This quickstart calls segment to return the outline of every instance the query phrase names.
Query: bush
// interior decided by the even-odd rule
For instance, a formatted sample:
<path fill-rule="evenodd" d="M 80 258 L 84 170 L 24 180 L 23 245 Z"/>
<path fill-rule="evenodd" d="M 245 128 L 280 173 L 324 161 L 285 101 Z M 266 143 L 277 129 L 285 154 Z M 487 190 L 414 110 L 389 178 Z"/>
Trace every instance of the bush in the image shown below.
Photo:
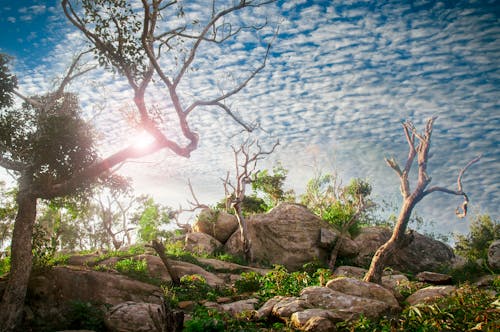
<path fill-rule="evenodd" d="M 471 261 L 475 261 L 479 259 L 487 260 L 487 253 L 489 245 L 495 240 L 500 238 L 500 223 L 497 221 L 493 221 L 489 215 L 478 215 L 472 222 L 469 228 L 469 235 L 455 235 L 455 252 L 461 256 Z"/>
<path fill-rule="evenodd" d="M 104 323 L 104 312 L 96 306 L 91 303 L 87 302 L 77 301 L 73 301 L 70 303 L 70 307 L 68 315 L 68 320 L 69 322 L 68 329 L 82 329 L 97 331 L 106 331 Z"/>
<path fill-rule="evenodd" d="M 500 304 L 497 298 L 495 302 L 495 296 L 487 292 L 466 284 L 460 288 L 450 296 L 439 300 L 432 304 L 423 304 L 406 307 L 398 318 L 384 318 L 377 322 L 363 317 L 354 322 L 348 323 L 343 322 L 338 324 L 339 328 L 351 331 L 414 331 L 428 332 L 435 331 L 470 331 L 474 330 L 483 331 L 497 331 L 498 325 L 500 321 Z"/>
<path fill-rule="evenodd" d="M 10 271 L 10 256 L 8 256 L 0 260 L 0 277 L 6 274 Z"/>
<path fill-rule="evenodd" d="M 245 272 L 241 274 L 241 279 L 237 280 L 234 285 L 235 288 L 238 293 L 255 292 L 259 290 L 261 286 L 261 276 L 255 272 Z"/>
<path fill-rule="evenodd" d="M 148 273 L 147 263 L 145 259 L 140 260 L 129 258 L 118 261 L 115 265 L 115 269 L 121 273 L 126 275 L 132 278 L 144 281 L 149 281 L 150 277 Z"/>

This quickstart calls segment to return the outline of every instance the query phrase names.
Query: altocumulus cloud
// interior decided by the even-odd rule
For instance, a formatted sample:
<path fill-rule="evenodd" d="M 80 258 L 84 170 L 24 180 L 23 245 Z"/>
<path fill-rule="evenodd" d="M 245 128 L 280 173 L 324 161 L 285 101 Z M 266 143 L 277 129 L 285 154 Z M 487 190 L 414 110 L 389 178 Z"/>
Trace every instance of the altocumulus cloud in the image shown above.
<path fill-rule="evenodd" d="M 230 102 L 248 122 L 259 122 L 262 128 L 254 136 L 270 144 L 279 137 L 282 146 L 262 166 L 270 168 L 277 159 L 291 170 L 289 184 L 301 193 L 307 180 L 319 169 L 330 172 L 334 167 L 347 182 L 350 177 L 363 177 L 372 181 L 376 198 L 399 201 L 398 177 L 385 165 L 383 157 L 394 155 L 402 164 L 408 153 L 400 122 L 411 118 L 420 129 L 427 118 L 437 114 L 429 171 L 434 184 L 454 188 L 458 170 L 479 153 L 483 154 L 482 161 L 467 172 L 463 182 L 471 198 L 472 213 L 486 212 L 498 218 L 500 172 L 499 168 L 500 86 L 500 10 L 494 1 L 339 1 L 285 1 L 253 15 L 261 20 L 266 14 L 279 24 L 279 32 L 274 38 L 272 30 L 260 35 L 243 34 L 228 52 L 214 48 L 204 49 L 195 62 L 198 71 L 189 73 L 191 80 L 182 88 L 199 98 L 214 96 L 225 84 L 241 80 L 244 74 L 262 60 L 262 41 L 273 41 L 272 51 L 265 70 Z M 135 177 L 139 191 L 154 192 L 166 203 L 174 206 L 188 194 L 184 179 L 190 177 L 203 199 L 213 202 L 223 196 L 219 180 L 232 166 L 230 145 L 239 143 L 233 135 L 239 131 L 232 121 L 219 112 L 204 110 L 192 115 L 193 125 L 201 134 L 200 147 L 188 161 L 165 151 L 143 161 L 147 164 L 129 164 L 122 169 Z M 78 88 L 89 114 L 104 108 L 98 123 L 110 145 L 118 145 L 126 135 L 122 130 L 124 122 L 116 121 L 132 103 L 124 82 L 110 74 L 101 72 L 93 78 L 99 83 Z M 456 221 L 453 211 L 460 198 L 436 194 L 418 205 L 418 214 L 436 222 L 437 232 L 467 231 L 467 221 Z M 40 69 L 49 70 L 68 55 L 68 46 L 75 48 L 82 42 L 66 25 L 66 39 L 60 40 L 45 64 L 22 81 L 27 92 L 35 91 L 45 84 Z M 200 3 L 194 3 L 188 19 L 202 18 L 205 9 Z M 224 68 L 235 64 L 242 66 L 240 72 L 225 76 Z M 160 109 L 168 111 L 169 106 L 151 96 Z"/>

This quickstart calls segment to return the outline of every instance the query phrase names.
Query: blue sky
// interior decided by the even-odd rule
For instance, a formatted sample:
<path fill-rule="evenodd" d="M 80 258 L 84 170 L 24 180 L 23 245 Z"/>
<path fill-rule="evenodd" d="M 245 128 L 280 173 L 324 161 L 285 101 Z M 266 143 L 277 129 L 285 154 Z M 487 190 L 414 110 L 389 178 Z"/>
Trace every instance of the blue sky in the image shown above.
<path fill-rule="evenodd" d="M 384 157 L 392 156 L 404 164 L 407 147 L 400 124 L 403 119 L 412 119 L 420 129 L 426 118 L 437 114 L 429 171 L 434 184 L 455 189 L 457 172 L 473 157 L 482 152 L 483 159 L 466 173 L 462 183 L 471 197 L 471 214 L 488 213 L 498 218 L 500 171 L 500 3 L 496 1 L 356 1 L 340 0 L 336 1 L 284 1 L 265 10 L 271 22 L 281 25 L 267 67 L 232 103 L 248 121 L 258 121 L 263 129 L 254 136 L 270 144 L 279 137 L 281 145 L 275 154 L 262 163 L 262 167 L 272 167 L 278 159 L 290 171 L 287 186 L 301 193 L 308 179 L 318 170 L 326 172 L 337 171 L 346 183 L 352 177 L 362 177 L 373 183 L 375 199 L 388 200 L 396 204 L 400 201 L 398 178 L 385 164 Z M 165 152 L 124 166 L 122 171 L 134 177 L 138 192 L 153 193 L 163 203 L 175 206 L 189 198 L 186 179 L 190 178 L 201 199 L 211 204 L 224 195 L 220 179 L 232 165 L 230 144 L 237 144 L 233 136 L 238 130 L 230 120 L 210 111 L 193 115 L 192 122 L 201 135 L 200 148 L 187 160 Z M 20 90 L 28 94 L 43 91 L 51 86 L 54 74 L 61 73 L 68 61 L 68 54 L 81 47 L 81 37 L 64 21 L 57 1 L 1 1 L 0 6 L 1 51 L 15 56 L 14 68 L 20 79 Z M 79 92 L 88 113 L 106 109 L 95 124 L 105 133 L 106 148 L 118 146 L 128 135 L 123 130 L 123 123 L 117 120 L 130 105 L 130 95 L 124 81 L 108 73 L 98 72 L 87 84 L 71 87 Z M 215 60 L 221 69 L 244 60 L 250 63 L 263 53 L 235 45 L 228 54 L 216 49 L 207 49 L 198 60 L 199 71 L 193 74 L 187 90 L 208 95 L 229 76 L 213 73 Z M 466 232 L 470 219 L 461 220 L 454 218 L 454 209 L 461 202 L 459 198 L 438 193 L 426 198 L 417 208 L 418 214 L 435 223 L 434 230 L 438 232 Z M 244 35 L 243 45 L 257 45 L 260 40 Z M 203 6 L 193 6 L 192 16 L 201 15 Z"/>

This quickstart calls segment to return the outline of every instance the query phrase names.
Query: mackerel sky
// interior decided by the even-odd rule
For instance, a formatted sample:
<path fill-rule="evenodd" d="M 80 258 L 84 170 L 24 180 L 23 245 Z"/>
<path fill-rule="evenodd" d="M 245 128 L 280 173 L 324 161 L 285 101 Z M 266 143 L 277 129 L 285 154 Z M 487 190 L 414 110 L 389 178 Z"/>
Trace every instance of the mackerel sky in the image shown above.
<path fill-rule="evenodd" d="M 306 183 L 315 173 L 336 171 L 346 184 L 351 177 L 361 177 L 373 183 L 375 200 L 400 204 L 398 177 L 384 162 L 384 157 L 393 156 L 403 165 L 408 151 L 400 122 L 409 118 L 420 129 L 428 117 L 437 115 L 431 150 L 433 154 L 428 169 L 433 184 L 456 189 L 456 179 L 459 169 L 481 152 L 483 158 L 464 175 L 463 184 L 471 199 L 471 216 L 487 212 L 498 220 L 500 199 L 500 1 L 403 1 L 399 0 L 361 1 L 281 1 L 254 15 L 266 15 L 272 27 L 280 26 L 273 43 L 271 56 L 264 71 L 231 102 L 245 120 L 260 123 L 261 129 L 253 135 L 265 145 L 270 145 L 279 137 L 280 147 L 260 166 L 270 168 L 279 161 L 290 170 L 287 186 L 301 193 Z M 200 199 L 211 204 L 223 196 L 222 178 L 233 165 L 230 145 L 239 143 L 234 136 L 240 129 L 219 113 L 208 110 L 194 115 L 192 121 L 201 138 L 199 148 L 188 160 L 165 151 L 125 166 L 120 170 L 133 178 L 138 192 L 152 194 L 161 202 L 175 207 L 190 198 L 186 178 L 191 179 Z M 21 91 L 27 94 L 40 93 L 52 87 L 55 74 L 61 74 L 71 57 L 82 45 L 81 36 L 64 20 L 58 1 L 0 1 L 0 52 L 14 56 L 13 69 L 19 78 Z M 112 151 L 131 135 L 123 130 L 123 110 L 131 105 L 130 93 L 122 79 L 98 70 L 84 85 L 73 84 L 72 89 L 79 92 L 83 107 L 88 114 L 104 109 L 94 121 L 103 134 L 103 153 Z M 233 52 L 225 53 L 213 48 L 207 49 L 196 61 L 200 69 L 189 83 L 193 93 L 210 95 L 226 77 L 224 71 L 213 74 L 211 61 L 234 63 L 240 61 L 254 65 L 263 56 L 258 42 L 269 40 L 269 36 L 241 36 L 242 47 L 232 46 Z M 416 212 L 434 224 L 431 229 L 436 232 L 466 232 L 471 218 L 460 220 L 454 217 L 454 208 L 462 202 L 460 198 L 438 193 L 424 199 Z M 203 17 L 205 1 L 184 1 L 188 17 Z"/>

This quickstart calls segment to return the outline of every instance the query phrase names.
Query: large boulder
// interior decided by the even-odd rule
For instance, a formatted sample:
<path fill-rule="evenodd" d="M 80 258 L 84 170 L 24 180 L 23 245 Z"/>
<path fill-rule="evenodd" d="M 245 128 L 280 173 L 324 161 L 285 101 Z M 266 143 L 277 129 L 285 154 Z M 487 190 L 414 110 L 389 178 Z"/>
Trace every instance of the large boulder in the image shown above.
<path fill-rule="evenodd" d="M 112 307 L 106 315 L 105 320 L 106 327 L 112 332 L 162 332 L 158 325 L 162 318 L 160 315 L 161 313 L 161 306 L 157 304 L 145 303 L 138 303 L 129 301 L 129 302 L 122 303 Z"/>
<path fill-rule="evenodd" d="M 34 330 L 63 330 L 71 323 L 74 316 L 74 309 L 83 307 L 93 313 L 104 312 L 108 306 L 113 306 L 127 301 L 140 302 L 146 302 L 155 305 L 161 304 L 163 300 L 163 291 L 159 287 L 132 279 L 118 273 L 102 272 L 82 268 L 68 267 L 55 267 L 40 273 L 36 273 L 31 277 L 28 287 L 25 324 Z"/>
<path fill-rule="evenodd" d="M 491 268 L 500 270 L 500 239 L 493 241 L 490 245 L 488 251 L 488 263 Z"/>
<path fill-rule="evenodd" d="M 449 286 L 431 286 L 424 288 L 418 290 L 407 298 L 406 301 L 409 305 L 423 304 L 427 304 L 432 303 L 439 299 L 450 295 L 453 291 L 457 290 L 455 286 Z"/>
<path fill-rule="evenodd" d="M 330 252 L 325 243 L 320 241 L 321 229 L 330 228 L 329 224 L 319 218 L 302 205 L 290 203 L 282 203 L 266 214 L 253 215 L 247 218 L 248 234 L 251 244 L 252 256 L 254 260 L 274 264 L 284 265 L 288 270 L 296 270 L 306 263 L 316 260 L 326 262 Z M 239 233 L 235 232 L 225 244 L 225 252 L 235 255 L 242 255 L 242 245 Z"/>
<path fill-rule="evenodd" d="M 389 261 L 387 265 L 395 269 L 406 272 L 415 273 L 423 271 L 436 271 L 443 266 L 447 266 L 453 263 L 455 258 L 452 248 L 442 242 L 416 232 L 412 230 L 411 234 L 412 238 L 408 246 L 398 251 Z M 391 230 L 380 227 L 368 227 L 362 229 L 359 235 L 353 239 L 358 245 L 359 249 L 359 253 L 354 260 L 356 265 L 365 266 L 369 266 L 372 258 L 377 249 L 389 239 L 391 235 Z"/>
<path fill-rule="evenodd" d="M 201 211 L 194 223 L 192 227 L 194 232 L 199 232 L 207 234 L 213 237 L 222 243 L 225 243 L 231 235 L 235 232 L 238 227 L 238 223 L 236 217 L 223 211 L 215 211 L 211 209 L 206 208 Z"/>
<path fill-rule="evenodd" d="M 187 233 L 185 239 L 184 250 L 194 253 L 199 254 L 203 254 L 212 255 L 218 250 L 222 247 L 222 243 L 212 236 L 208 234 L 199 232 L 195 232 L 191 233 Z"/>

